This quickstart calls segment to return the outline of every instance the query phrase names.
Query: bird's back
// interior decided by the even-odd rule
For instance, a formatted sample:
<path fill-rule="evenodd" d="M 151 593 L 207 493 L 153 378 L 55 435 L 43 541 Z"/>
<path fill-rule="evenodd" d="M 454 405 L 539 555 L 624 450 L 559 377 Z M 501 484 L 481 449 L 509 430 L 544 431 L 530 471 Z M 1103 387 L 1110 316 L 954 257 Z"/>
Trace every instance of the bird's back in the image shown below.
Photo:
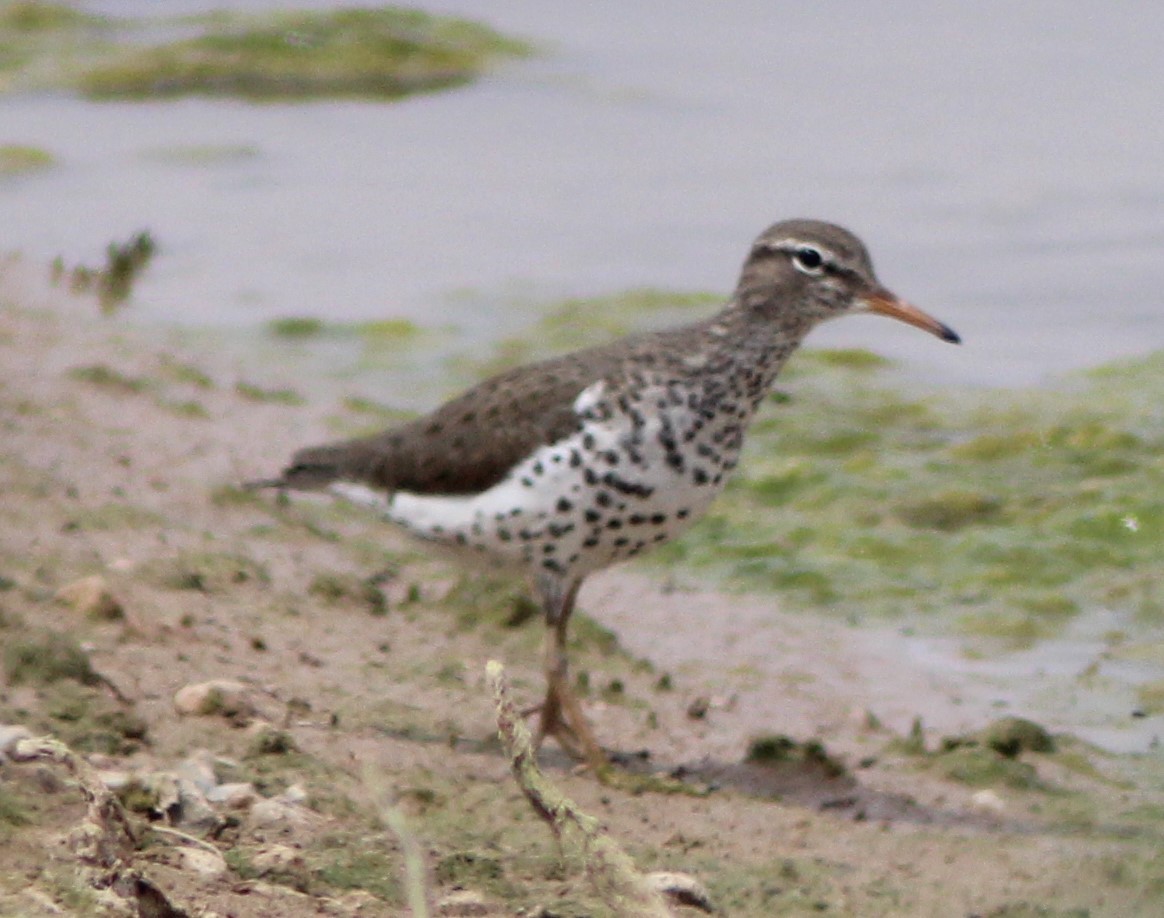
<path fill-rule="evenodd" d="M 617 387 L 628 375 L 659 371 L 674 376 L 682 367 L 660 367 L 657 355 L 662 343 L 670 353 L 682 353 L 698 337 L 701 324 L 623 338 L 612 343 L 517 367 L 487 379 L 427 415 L 375 435 L 304 448 L 296 453 L 280 478 L 264 484 L 299 490 L 322 489 L 341 481 L 357 483 L 388 494 L 406 492 L 421 495 L 467 495 L 481 492 L 501 482 L 524 457 L 577 431 L 582 423 L 574 405 L 583 391 L 602 379 Z"/>

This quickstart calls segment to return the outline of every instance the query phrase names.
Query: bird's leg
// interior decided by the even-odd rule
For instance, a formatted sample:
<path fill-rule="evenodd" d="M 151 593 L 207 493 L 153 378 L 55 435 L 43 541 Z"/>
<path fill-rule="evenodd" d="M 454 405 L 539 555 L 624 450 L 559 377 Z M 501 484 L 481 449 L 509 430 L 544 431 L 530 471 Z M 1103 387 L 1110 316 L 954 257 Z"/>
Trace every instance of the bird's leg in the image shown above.
<path fill-rule="evenodd" d="M 578 579 L 567 585 L 557 582 L 539 582 L 547 621 L 547 631 L 544 663 L 547 683 L 547 693 L 542 708 L 536 739 L 538 745 L 548 735 L 552 735 L 571 755 L 585 760 L 596 772 L 607 764 L 607 760 L 592 731 L 576 695 L 569 683 L 568 660 L 566 650 L 567 627 L 581 583 Z"/>

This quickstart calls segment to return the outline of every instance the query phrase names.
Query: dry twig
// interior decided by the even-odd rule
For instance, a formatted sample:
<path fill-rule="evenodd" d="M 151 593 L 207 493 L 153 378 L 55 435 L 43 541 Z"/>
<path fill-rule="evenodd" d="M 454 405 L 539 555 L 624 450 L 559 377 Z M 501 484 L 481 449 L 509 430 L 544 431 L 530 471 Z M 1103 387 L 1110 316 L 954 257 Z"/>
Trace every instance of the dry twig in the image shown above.
<path fill-rule="evenodd" d="M 509 696 L 502 665 L 496 661 L 489 661 L 486 670 L 496 707 L 499 732 L 503 746 L 509 756 L 516 781 L 535 811 L 545 820 L 560 843 L 567 828 L 572 826 L 581 835 L 583 855 L 588 874 L 604 901 L 616 914 L 641 918 L 673 918 L 663 896 L 637 868 L 618 843 L 602 830 L 597 820 L 581 811 L 550 782 L 538 768 L 529 732 Z"/>
<path fill-rule="evenodd" d="M 23 740 L 17 744 L 14 757 L 19 760 L 47 760 L 62 766 L 73 776 L 87 801 L 88 807 L 85 819 L 69 833 L 68 844 L 82 865 L 82 873 L 88 885 L 116 909 L 132 909 L 134 914 L 146 914 L 160 918 L 186 918 L 188 913 L 174 906 L 160 889 L 144 876 L 133 864 L 137 840 L 121 803 L 92 767 L 64 743 L 51 736 Z"/>
<path fill-rule="evenodd" d="M 404 864 L 404 878 L 406 894 L 412 918 L 428 918 L 431 913 L 422 850 L 401 809 L 392 803 L 380 777 L 369 767 L 364 773 L 364 784 L 372 794 L 380 819 L 390 831 L 394 833 L 401 846 Z"/>

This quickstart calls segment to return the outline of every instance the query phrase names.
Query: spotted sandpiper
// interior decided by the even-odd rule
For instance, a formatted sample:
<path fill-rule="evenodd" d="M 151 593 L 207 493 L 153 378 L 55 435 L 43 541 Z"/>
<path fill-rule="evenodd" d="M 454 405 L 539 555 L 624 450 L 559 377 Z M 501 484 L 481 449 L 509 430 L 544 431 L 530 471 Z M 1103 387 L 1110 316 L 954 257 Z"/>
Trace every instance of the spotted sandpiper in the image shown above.
<path fill-rule="evenodd" d="M 772 225 L 758 237 L 745 260 L 735 293 L 718 314 L 693 324 L 642 334 L 509 370 L 486 380 L 423 417 L 377 435 L 297 451 L 280 477 L 254 485 L 300 490 L 322 490 L 379 508 L 387 518 L 417 536 L 527 573 L 537 591 L 548 627 L 544 664 L 548 686 L 540 712 L 538 740 L 552 734 L 567 750 L 598 768 L 606 759 L 568 681 L 566 627 L 585 576 L 678 536 L 704 513 L 738 462 L 745 431 L 782 365 L 816 324 L 848 313 L 871 312 L 899 319 L 955 344 L 961 340 L 952 329 L 887 291 L 876 279 L 866 248 L 855 235 L 836 225 L 810 220 L 789 220 Z"/>

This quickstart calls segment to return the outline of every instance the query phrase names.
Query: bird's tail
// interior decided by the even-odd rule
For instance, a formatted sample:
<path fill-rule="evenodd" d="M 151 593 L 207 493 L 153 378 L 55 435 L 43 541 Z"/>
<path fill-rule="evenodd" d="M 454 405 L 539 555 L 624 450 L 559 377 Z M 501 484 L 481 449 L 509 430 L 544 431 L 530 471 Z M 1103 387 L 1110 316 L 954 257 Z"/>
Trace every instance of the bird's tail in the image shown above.
<path fill-rule="evenodd" d="M 349 444 L 328 444 L 328 445 L 306 448 L 295 453 L 288 465 L 277 478 L 261 479 L 246 482 L 241 486 L 247 490 L 271 489 L 311 491 L 324 489 L 336 482 L 351 477 Z"/>

